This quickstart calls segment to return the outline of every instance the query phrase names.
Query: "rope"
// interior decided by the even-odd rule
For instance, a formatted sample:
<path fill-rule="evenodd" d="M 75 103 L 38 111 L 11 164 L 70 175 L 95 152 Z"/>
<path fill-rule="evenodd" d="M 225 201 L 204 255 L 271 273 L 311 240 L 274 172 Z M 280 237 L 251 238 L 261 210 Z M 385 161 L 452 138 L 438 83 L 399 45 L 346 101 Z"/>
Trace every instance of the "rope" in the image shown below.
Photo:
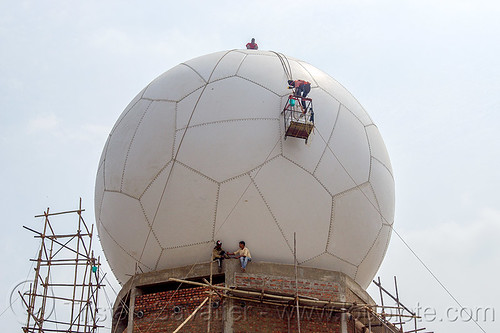
<path fill-rule="evenodd" d="M 288 59 L 284 54 L 273 51 L 269 51 L 276 55 L 280 61 L 288 81 L 289 80 L 293 80 L 291 66 Z"/>

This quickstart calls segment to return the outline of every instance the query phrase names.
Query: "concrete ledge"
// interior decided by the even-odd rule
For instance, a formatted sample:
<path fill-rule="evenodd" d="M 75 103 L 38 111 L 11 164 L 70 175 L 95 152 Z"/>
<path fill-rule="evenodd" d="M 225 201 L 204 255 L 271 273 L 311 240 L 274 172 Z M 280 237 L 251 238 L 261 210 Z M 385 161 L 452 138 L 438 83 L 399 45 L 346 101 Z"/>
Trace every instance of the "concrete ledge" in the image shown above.
<path fill-rule="evenodd" d="M 120 300 L 125 299 L 131 290 L 138 288 L 163 284 L 168 283 L 168 278 L 192 279 L 206 277 L 210 276 L 210 262 L 206 262 L 193 265 L 138 274 L 130 278 L 120 291 L 114 305 L 114 311 L 118 307 Z M 299 265 L 297 271 L 297 277 L 301 280 L 309 280 L 331 282 L 338 283 L 341 297 L 340 301 L 353 301 L 376 304 L 366 291 L 347 275 L 341 272 L 301 266 Z M 261 276 L 295 278 L 295 268 L 293 265 L 265 262 L 253 261 L 247 265 L 246 273 L 254 275 L 256 274 Z M 240 273 L 239 260 L 228 259 L 224 261 L 222 273 L 217 273 L 217 265 L 213 262 L 213 274 L 224 274 L 226 286 L 230 287 L 235 286 L 235 274 Z M 354 295 L 357 299 L 351 299 L 350 294 Z"/>

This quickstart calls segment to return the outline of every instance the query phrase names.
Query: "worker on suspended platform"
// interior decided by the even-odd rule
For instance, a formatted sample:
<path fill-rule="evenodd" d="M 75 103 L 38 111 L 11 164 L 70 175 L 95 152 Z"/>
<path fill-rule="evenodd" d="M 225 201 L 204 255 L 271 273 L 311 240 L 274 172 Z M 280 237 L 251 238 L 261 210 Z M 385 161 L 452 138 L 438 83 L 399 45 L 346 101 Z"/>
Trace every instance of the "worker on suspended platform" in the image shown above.
<path fill-rule="evenodd" d="M 288 80 L 289 89 L 294 89 L 294 95 L 301 98 L 306 98 L 311 89 L 311 85 L 310 82 L 302 80 Z M 301 102 L 303 109 L 304 114 L 307 110 L 306 109 L 306 105 L 305 101 L 301 99 Z"/>

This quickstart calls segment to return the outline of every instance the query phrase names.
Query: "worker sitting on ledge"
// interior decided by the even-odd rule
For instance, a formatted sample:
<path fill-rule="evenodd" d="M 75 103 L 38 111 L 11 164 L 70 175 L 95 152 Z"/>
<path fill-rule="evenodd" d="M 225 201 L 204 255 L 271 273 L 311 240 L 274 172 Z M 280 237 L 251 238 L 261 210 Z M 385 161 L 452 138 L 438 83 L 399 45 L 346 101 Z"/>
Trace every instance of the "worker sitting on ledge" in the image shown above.
<path fill-rule="evenodd" d="M 229 257 L 226 253 L 222 248 L 222 242 L 219 240 L 217 240 L 216 245 L 213 250 L 212 253 L 212 259 L 213 261 L 217 261 L 218 265 L 218 268 L 219 274 L 222 270 L 222 263 L 224 259 L 229 258 Z"/>
<path fill-rule="evenodd" d="M 303 98 L 306 98 L 311 89 L 311 83 L 303 80 L 288 80 L 289 89 L 295 89 L 295 96 Z M 304 100 L 300 100 L 303 108 L 303 113 L 307 112 L 306 108 L 306 104 Z"/>
<path fill-rule="evenodd" d="M 241 271 L 243 272 L 247 271 L 246 270 L 247 263 L 251 261 L 251 255 L 249 249 L 244 245 L 246 245 L 244 241 L 240 241 L 239 244 L 239 250 L 238 250 L 233 253 L 228 252 L 228 255 L 236 255 L 236 258 L 240 260 L 241 266 Z"/>

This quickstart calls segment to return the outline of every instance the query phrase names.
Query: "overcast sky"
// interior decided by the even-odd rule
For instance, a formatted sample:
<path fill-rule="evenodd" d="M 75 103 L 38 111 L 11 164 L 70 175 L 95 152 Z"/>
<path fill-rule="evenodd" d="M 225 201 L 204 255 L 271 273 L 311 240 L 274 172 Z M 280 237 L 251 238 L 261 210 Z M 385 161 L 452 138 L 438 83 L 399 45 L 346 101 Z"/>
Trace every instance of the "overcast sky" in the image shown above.
<path fill-rule="evenodd" d="M 271 1 L 12 1 L 0 0 L 0 126 L 1 222 L 4 231 L 1 235 L 0 325 L 4 331 L 20 331 L 20 324 L 8 306 L 12 288 L 27 277 L 31 267 L 28 258 L 33 257 L 38 244 L 22 226 L 41 227 L 41 221 L 32 218 L 49 207 L 54 211 L 74 209 L 82 196 L 87 222 L 94 222 L 93 191 L 98 161 L 107 136 L 119 115 L 131 99 L 155 77 L 181 62 L 211 52 L 242 47 L 254 36 L 261 49 L 278 51 L 308 62 L 333 76 L 357 97 L 379 127 L 391 157 L 396 181 L 396 230 L 453 295 L 467 308 L 492 308 L 495 312 L 494 322 L 490 311 L 486 319 L 480 316 L 478 323 L 487 332 L 500 332 L 500 288 L 497 281 L 500 274 L 500 154 L 500 2 L 471 0 L 435 1 Z M 460 314 L 460 308 L 393 233 L 391 244 L 379 274 L 384 284 L 393 291 L 393 275 L 398 277 L 400 297 L 406 306 L 436 309 L 436 319 L 428 315 L 422 325 L 433 331 L 462 333 L 481 332 L 479 327 Z M 371 295 L 378 301 L 377 290 L 370 288 Z"/>

